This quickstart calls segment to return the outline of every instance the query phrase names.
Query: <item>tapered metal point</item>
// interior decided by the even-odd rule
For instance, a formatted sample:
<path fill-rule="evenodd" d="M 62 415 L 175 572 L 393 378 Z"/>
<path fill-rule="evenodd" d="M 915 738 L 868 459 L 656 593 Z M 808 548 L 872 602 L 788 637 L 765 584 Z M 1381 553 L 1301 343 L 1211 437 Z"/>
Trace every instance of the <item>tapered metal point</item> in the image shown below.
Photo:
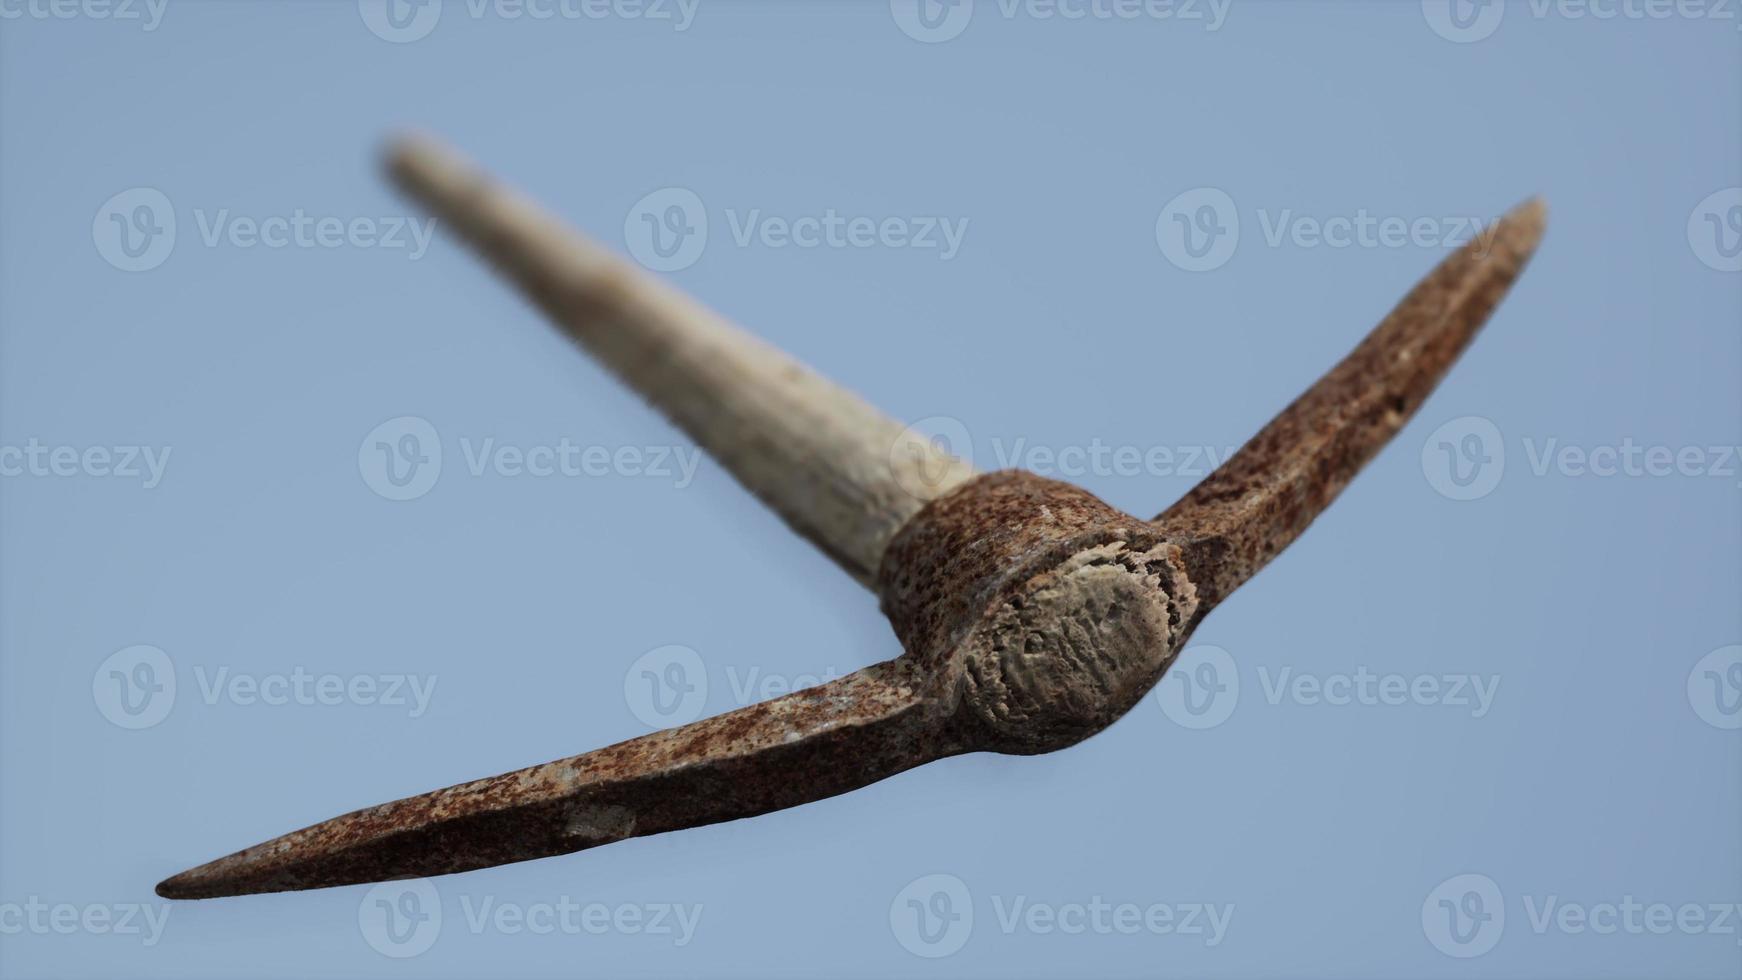
<path fill-rule="evenodd" d="M 389 154 L 393 178 L 461 232 L 565 331 L 706 448 L 751 491 L 877 594 L 902 646 L 902 656 L 817 687 L 591 752 L 348 813 L 177 874 L 156 886 L 164 898 L 207 898 L 446 874 L 577 851 L 619 840 L 746 817 L 830 797 L 940 758 L 973 750 L 1031 754 L 1064 748 L 1104 730 L 1158 682 L 1205 614 L 1297 537 L 1418 409 L 1518 277 L 1543 235 L 1545 207 L 1533 198 L 1441 263 L 1355 349 L 1184 498 L 1152 522 L 1121 513 L 1081 489 L 1016 470 L 980 475 L 839 387 L 577 235 L 431 140 L 407 140 Z"/>

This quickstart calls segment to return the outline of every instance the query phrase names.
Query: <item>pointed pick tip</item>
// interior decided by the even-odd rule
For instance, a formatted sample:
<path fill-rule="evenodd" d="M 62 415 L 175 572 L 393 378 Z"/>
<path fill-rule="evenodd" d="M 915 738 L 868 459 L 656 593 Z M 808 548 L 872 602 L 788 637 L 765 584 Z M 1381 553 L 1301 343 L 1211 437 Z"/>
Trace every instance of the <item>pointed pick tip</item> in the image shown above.
<path fill-rule="evenodd" d="M 335 876 L 329 880 L 316 873 L 298 875 L 294 867 L 287 872 L 259 867 L 253 862 L 232 857 L 215 861 L 178 873 L 158 883 L 154 892 L 161 898 L 173 900 L 196 900 L 251 895 L 357 883 L 369 879 Z"/>
<path fill-rule="evenodd" d="M 350 877 L 332 867 L 331 856 L 322 849 L 302 848 L 306 852 L 298 855 L 287 835 L 180 872 L 158 883 L 154 891 L 159 897 L 175 900 L 207 899 L 303 889 L 336 884 L 347 884 L 366 879 Z"/>
<path fill-rule="evenodd" d="M 180 872 L 156 884 L 155 891 L 160 898 L 175 900 L 191 900 L 235 896 L 279 889 L 269 886 L 251 885 L 245 876 L 239 874 L 233 859 L 220 859 Z"/>
<path fill-rule="evenodd" d="M 1501 217 L 1499 224 L 1513 240 L 1515 250 L 1522 252 L 1532 251 L 1540 241 L 1546 229 L 1549 206 L 1541 195 L 1533 195 L 1514 207 Z"/>
<path fill-rule="evenodd" d="M 370 850 L 336 852 L 327 847 L 297 841 L 306 831 L 269 841 L 175 874 L 155 885 L 157 896 L 174 900 L 195 900 L 299 890 L 382 880 L 396 876 L 391 870 L 369 865 Z"/>
<path fill-rule="evenodd" d="M 381 159 L 389 163 L 411 155 L 445 147 L 437 137 L 422 129 L 413 127 L 402 127 L 387 132 L 380 144 L 378 152 Z"/>
<path fill-rule="evenodd" d="M 380 168 L 393 182 L 402 183 L 417 172 L 419 168 L 428 166 L 427 161 L 433 158 L 440 158 L 439 145 L 431 138 L 412 129 L 393 133 L 381 144 L 378 154 Z"/>
<path fill-rule="evenodd" d="M 199 869 L 191 869 L 165 879 L 156 885 L 155 892 L 160 898 L 175 900 L 195 899 L 205 897 L 216 897 L 205 894 L 198 886 L 199 881 L 196 873 Z"/>

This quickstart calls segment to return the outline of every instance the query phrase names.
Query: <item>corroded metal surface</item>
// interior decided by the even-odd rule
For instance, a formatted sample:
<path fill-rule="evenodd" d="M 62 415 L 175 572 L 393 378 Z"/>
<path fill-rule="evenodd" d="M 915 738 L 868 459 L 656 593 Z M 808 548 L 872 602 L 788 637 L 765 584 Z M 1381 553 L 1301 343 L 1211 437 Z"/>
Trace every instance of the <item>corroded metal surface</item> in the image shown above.
<path fill-rule="evenodd" d="M 1120 716 L 1157 678 L 1185 638 L 1181 625 L 1194 609 L 1175 549 L 1160 542 L 1153 526 L 1120 513 L 1078 488 L 1017 471 L 978 477 L 920 511 L 891 548 L 903 558 L 886 562 L 885 606 L 910 652 L 829 683 L 596 751 L 346 814 L 184 872 L 158 886 L 165 898 L 190 898 L 299 889 L 456 872 L 578 851 L 613 841 L 751 816 L 837 795 L 932 760 L 969 751 L 1039 752 L 1079 740 Z M 1042 622 L 1022 622 L 1023 609 L 1042 616 Z"/>
<path fill-rule="evenodd" d="M 750 816 L 835 795 L 941 757 L 974 750 L 1034 754 L 1068 746 L 1110 725 L 1155 685 L 1204 614 L 1296 538 L 1414 413 L 1518 275 L 1542 234 L 1543 210 L 1533 201 L 1508 215 L 1492 235 L 1446 259 L 1355 351 L 1285 410 L 1230 460 L 1154 522 L 1140 521 L 1071 486 L 1017 471 L 974 477 L 924 504 L 890 537 L 877 538 L 874 584 L 905 651 L 902 656 L 824 685 L 589 753 L 351 813 L 183 872 L 157 886 L 165 898 L 195 898 L 308 888 L 461 871 L 581 850 L 614 841 Z"/>
<path fill-rule="evenodd" d="M 1120 512 L 1079 488 L 1017 470 L 984 475 L 928 505 L 893 539 L 879 574 L 884 609 L 909 656 L 948 679 L 949 689 L 959 695 L 960 737 L 969 748 L 1031 754 L 1071 745 L 1115 721 L 1158 680 L 1187 637 L 1199 605 L 1178 548 L 1164 540 L 1158 527 Z"/>
<path fill-rule="evenodd" d="M 1244 445 L 1241 450 L 1156 519 L 1186 545 L 1190 563 L 1206 592 L 1219 600 L 1249 578 L 1304 531 L 1361 469 L 1411 418 L 1492 313 L 1529 260 L 1544 233 L 1546 209 L 1534 199 L 1509 212 L 1492 228 L 1443 261 L 1344 359 Z"/>
<path fill-rule="evenodd" d="M 935 758 L 936 706 L 900 661 L 877 665 L 820 686 L 581 755 L 357 811 L 244 850 L 168 879 L 157 890 L 167 898 L 192 898 L 299 889 L 457 872 L 577 851 L 618 840 L 760 814 L 841 793 Z"/>

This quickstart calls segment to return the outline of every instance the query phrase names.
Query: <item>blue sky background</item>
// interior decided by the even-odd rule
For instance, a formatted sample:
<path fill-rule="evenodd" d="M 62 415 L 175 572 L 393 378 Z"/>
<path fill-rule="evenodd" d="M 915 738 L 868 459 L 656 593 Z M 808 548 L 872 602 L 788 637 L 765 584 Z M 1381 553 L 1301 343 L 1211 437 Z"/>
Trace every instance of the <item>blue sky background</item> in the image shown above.
<path fill-rule="evenodd" d="M 1732 5 L 1342 2 L 1123 5 L 982 0 L 966 5 L 701 1 L 695 8 L 455 1 L 417 10 L 351 0 L 292 2 L 0 0 L 0 973 L 8 977 L 649 976 L 1737 977 L 1742 974 L 1742 462 L 1742 13 Z M 1414 422 L 1296 545 L 1211 617 L 1158 692 L 1103 735 L 1049 757 L 962 756 L 796 811 L 427 883 L 167 905 L 151 886 L 187 865 L 360 806 L 601 746 L 898 654 L 875 601 L 766 512 L 688 442 L 552 332 L 438 225 L 421 245 L 375 166 L 381 138 L 403 125 L 437 132 L 610 246 L 672 268 L 670 280 L 989 468 L 1020 464 L 1072 480 L 1134 514 L 1158 513 L 1354 344 L 1472 226 L 1539 192 L 1553 210 L 1544 248 L 1487 330 Z M 781 230 L 832 215 L 889 228 L 869 244 L 792 245 Z M 430 468 L 408 483 L 373 446 L 409 437 Z M 527 475 L 506 455 L 574 449 L 571 474 Z M 643 231 L 676 207 L 687 249 L 660 259 Z"/>

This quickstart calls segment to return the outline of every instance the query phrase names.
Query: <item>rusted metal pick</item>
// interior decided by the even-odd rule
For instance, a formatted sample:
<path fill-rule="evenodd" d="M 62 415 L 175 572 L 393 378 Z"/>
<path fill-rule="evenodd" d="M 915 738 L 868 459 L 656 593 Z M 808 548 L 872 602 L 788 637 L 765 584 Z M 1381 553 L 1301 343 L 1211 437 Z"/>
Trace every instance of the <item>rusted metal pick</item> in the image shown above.
<path fill-rule="evenodd" d="M 609 842 L 765 813 L 840 794 L 933 760 L 976 750 L 1032 755 L 1067 747 L 1110 725 L 1154 686 L 1205 614 L 1294 540 L 1416 411 L 1520 274 L 1544 231 L 1541 202 L 1526 202 L 1430 273 L 1357 348 L 1184 498 L 1151 522 L 1125 515 L 1078 488 L 1015 470 L 980 475 L 853 396 L 572 232 L 433 141 L 409 138 L 392 147 L 388 167 L 398 183 L 466 237 L 571 336 L 689 434 L 751 491 L 877 595 L 903 646 L 903 655 L 823 685 L 600 750 L 346 814 L 178 874 L 157 886 L 164 898 L 206 898 L 451 873 L 577 851 Z"/>

